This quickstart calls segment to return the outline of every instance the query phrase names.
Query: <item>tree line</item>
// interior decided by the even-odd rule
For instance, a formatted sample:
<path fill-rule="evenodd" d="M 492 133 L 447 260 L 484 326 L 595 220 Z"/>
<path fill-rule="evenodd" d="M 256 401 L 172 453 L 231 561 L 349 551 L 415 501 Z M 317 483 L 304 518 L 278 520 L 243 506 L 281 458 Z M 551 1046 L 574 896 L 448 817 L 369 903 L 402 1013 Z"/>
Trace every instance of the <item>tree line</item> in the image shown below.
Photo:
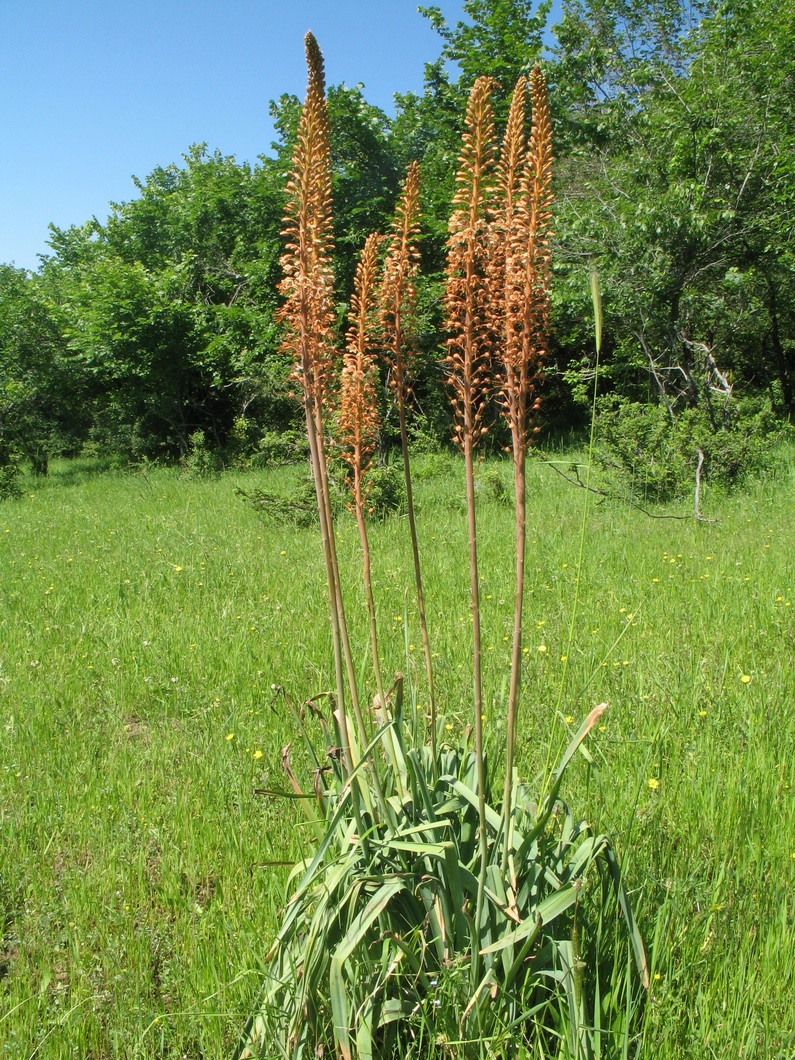
<path fill-rule="evenodd" d="M 550 428 L 581 423 L 595 375 L 587 271 L 596 264 L 605 294 L 600 399 L 607 420 L 648 408 L 666 424 L 697 416 L 707 431 L 719 431 L 746 413 L 791 419 L 795 410 L 795 120 L 795 0 L 732 0 L 719 4 L 671 0 L 566 0 L 550 46 L 544 46 L 551 4 L 520 0 L 466 0 L 465 20 L 451 26 L 434 6 L 420 9 L 440 36 L 440 53 L 426 68 L 422 92 L 398 95 L 393 117 L 367 102 L 362 86 L 329 88 L 335 252 L 335 298 L 342 325 L 357 259 L 368 233 L 388 228 L 408 163 L 420 161 L 422 230 L 417 330 L 421 347 L 414 430 L 426 439 L 447 440 L 450 431 L 442 370 L 444 250 L 467 95 L 477 75 L 494 78 L 497 123 L 506 121 L 511 87 L 541 59 L 550 86 L 556 158 L 551 347 L 546 368 L 543 417 Z M 108 219 L 51 231 L 50 250 L 37 273 L 0 265 L 0 469 L 23 459 L 43 474 L 49 455 L 86 451 L 162 460 L 185 459 L 198 444 L 218 454 L 252 454 L 265 436 L 287 432 L 298 417 L 277 310 L 286 179 L 300 112 L 299 99 L 286 94 L 270 105 L 278 138 L 271 151 L 251 165 L 196 144 L 179 163 L 157 168 L 137 185 L 136 198 L 112 205 Z M 398 428 L 386 415 L 384 445 Z"/>

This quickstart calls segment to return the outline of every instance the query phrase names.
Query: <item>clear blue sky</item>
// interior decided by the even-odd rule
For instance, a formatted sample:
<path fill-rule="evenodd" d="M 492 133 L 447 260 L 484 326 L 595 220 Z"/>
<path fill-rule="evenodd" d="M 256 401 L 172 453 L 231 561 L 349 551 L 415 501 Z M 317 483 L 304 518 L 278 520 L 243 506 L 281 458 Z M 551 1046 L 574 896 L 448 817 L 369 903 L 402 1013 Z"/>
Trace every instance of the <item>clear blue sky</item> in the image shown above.
<path fill-rule="evenodd" d="M 366 99 L 390 111 L 394 92 L 421 89 L 424 63 L 437 58 L 442 44 L 412 0 L 179 0 L 0 0 L 0 261 L 37 269 L 39 253 L 47 253 L 48 223 L 64 227 L 108 214 L 108 203 L 135 197 L 130 175 L 145 176 L 156 166 L 178 161 L 191 143 L 207 142 L 209 147 L 251 162 L 269 149 L 273 134 L 267 102 L 287 91 L 303 96 L 305 85 L 303 34 L 311 28 L 325 54 L 328 83 L 364 83 Z M 450 22 L 462 17 L 460 0 L 436 0 Z"/>

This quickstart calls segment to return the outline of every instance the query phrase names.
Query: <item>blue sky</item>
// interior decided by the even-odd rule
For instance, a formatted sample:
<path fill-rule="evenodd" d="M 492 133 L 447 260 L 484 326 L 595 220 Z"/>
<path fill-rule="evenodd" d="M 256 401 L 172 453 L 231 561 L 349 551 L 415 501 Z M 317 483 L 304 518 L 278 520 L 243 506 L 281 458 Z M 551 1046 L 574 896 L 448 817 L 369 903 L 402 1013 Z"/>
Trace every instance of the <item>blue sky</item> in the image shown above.
<path fill-rule="evenodd" d="M 424 65 L 438 57 L 442 43 L 413 0 L 0 0 L 0 261 L 36 270 L 39 254 L 47 253 L 48 223 L 63 227 L 108 215 L 108 202 L 129 200 L 137 194 L 130 176 L 144 177 L 156 166 L 178 162 L 191 144 L 203 142 L 243 162 L 268 152 L 273 136 L 267 103 L 287 91 L 303 97 L 305 83 L 303 36 L 311 28 L 325 54 L 328 83 L 364 83 L 366 99 L 391 113 L 394 92 L 421 91 Z M 463 0 L 434 0 L 451 24 L 462 18 Z"/>
<path fill-rule="evenodd" d="M 131 174 L 143 177 L 156 166 L 178 161 L 191 143 L 202 142 L 245 161 L 267 151 L 273 137 L 267 102 L 286 91 L 304 95 L 303 34 L 311 28 L 325 53 L 328 83 L 364 83 L 368 101 L 390 110 L 394 91 L 421 90 L 424 64 L 437 57 L 442 43 L 410 0 L 178 0 L 0 0 L 0 261 L 37 269 L 39 253 L 47 253 L 48 222 L 64 227 L 108 214 L 108 202 L 134 198 Z M 461 17 L 462 4 L 456 0 L 438 2 L 450 21 Z"/>

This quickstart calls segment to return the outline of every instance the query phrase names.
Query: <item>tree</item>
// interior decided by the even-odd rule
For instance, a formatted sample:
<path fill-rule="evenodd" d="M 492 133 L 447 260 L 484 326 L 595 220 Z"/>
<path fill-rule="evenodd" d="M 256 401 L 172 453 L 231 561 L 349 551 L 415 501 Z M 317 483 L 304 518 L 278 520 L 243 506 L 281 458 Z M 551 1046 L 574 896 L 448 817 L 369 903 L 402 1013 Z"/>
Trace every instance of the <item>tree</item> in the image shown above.
<path fill-rule="evenodd" d="M 262 397 L 262 380 L 268 363 L 277 362 L 286 378 L 284 359 L 278 351 L 279 330 L 275 318 L 282 191 L 273 185 L 268 169 L 238 165 L 233 158 L 208 153 L 202 145 L 192 148 L 182 166 L 159 167 L 144 181 L 135 181 L 141 196 L 127 203 L 116 204 L 108 221 L 65 231 L 52 229 L 53 254 L 44 271 L 59 292 L 59 309 L 72 358 L 93 376 L 98 389 L 100 430 L 106 444 L 160 456 L 185 455 L 195 432 L 205 432 L 214 446 L 224 446 L 236 418 Z M 281 419 L 289 418 L 285 396 L 271 395 L 271 403 L 282 404 Z"/>
<path fill-rule="evenodd" d="M 50 308 L 42 280 L 20 269 L 3 264 L 0 268 L 0 465 L 8 465 L 12 458 L 28 459 L 35 473 L 46 474 L 50 455 L 66 448 L 74 448 L 85 436 L 88 425 L 83 398 L 85 382 L 80 373 L 71 373 L 64 358 L 64 341 Z"/>
<path fill-rule="evenodd" d="M 569 342 L 585 344 L 585 332 L 574 323 L 574 286 L 584 256 L 596 259 L 603 274 L 613 382 L 638 396 L 653 395 L 667 405 L 709 405 L 715 390 L 731 391 L 730 376 L 752 388 L 774 385 L 775 397 L 790 413 L 793 408 L 791 239 L 781 217 L 792 217 L 794 176 L 782 146 L 792 144 L 792 83 L 786 72 L 793 45 L 791 19 L 782 19 L 780 4 L 731 2 L 695 21 L 698 8 L 676 2 L 641 5 L 604 0 L 582 3 L 568 4 L 560 31 L 561 57 L 557 72 L 559 86 L 577 70 L 580 99 L 572 109 L 579 117 L 580 144 L 574 142 L 559 195 L 564 264 L 558 297 Z"/>

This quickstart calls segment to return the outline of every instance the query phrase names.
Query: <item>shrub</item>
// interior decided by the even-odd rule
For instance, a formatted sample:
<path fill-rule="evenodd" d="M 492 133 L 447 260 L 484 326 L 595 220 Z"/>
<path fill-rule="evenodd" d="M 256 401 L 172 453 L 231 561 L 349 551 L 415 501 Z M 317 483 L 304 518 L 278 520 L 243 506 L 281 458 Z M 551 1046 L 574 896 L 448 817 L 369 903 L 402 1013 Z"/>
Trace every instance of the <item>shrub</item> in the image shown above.
<path fill-rule="evenodd" d="M 286 523 L 301 527 L 310 526 L 319 520 L 314 487 L 311 480 L 307 480 L 287 494 L 275 494 L 258 488 L 248 491 L 238 487 L 236 491 L 243 498 L 257 511 L 277 522 Z"/>
<path fill-rule="evenodd" d="M 476 488 L 481 500 L 502 505 L 510 505 L 514 499 L 506 486 L 503 478 L 499 471 L 493 468 L 480 470 L 476 480 Z"/>
<path fill-rule="evenodd" d="M 366 512 L 372 517 L 381 518 L 392 513 L 406 513 L 406 493 L 403 475 L 396 465 L 388 464 L 373 464 L 364 475 Z"/>
<path fill-rule="evenodd" d="M 208 448 L 205 431 L 196 431 L 189 436 L 189 448 L 181 463 L 182 472 L 190 477 L 203 477 L 216 474 L 223 470 L 223 458 L 217 448 Z"/>
<path fill-rule="evenodd" d="M 778 465 L 777 449 L 785 429 L 777 424 L 769 407 L 731 401 L 717 424 L 711 423 L 705 410 L 693 408 L 672 416 L 663 405 L 644 404 L 611 397 L 602 401 L 599 406 L 597 459 L 616 488 L 629 490 L 633 495 L 656 501 L 665 501 L 685 495 L 693 490 L 700 449 L 704 456 L 702 474 L 703 480 L 726 487 L 737 485 L 750 476 L 768 473 Z"/>
<path fill-rule="evenodd" d="M 260 468 L 284 466 L 305 461 L 308 456 L 308 444 L 305 433 L 291 428 L 280 432 L 274 431 L 267 431 L 259 438 L 248 460 L 249 466 L 253 468 Z"/>
<path fill-rule="evenodd" d="M 310 526 L 318 520 L 315 486 L 309 477 L 285 494 L 275 494 L 258 488 L 248 491 L 238 488 L 237 493 L 249 502 L 256 510 L 277 521 L 291 523 L 297 526 Z M 367 513 L 372 518 L 382 518 L 388 515 L 405 512 L 405 488 L 401 472 L 392 465 L 373 465 L 365 476 Z M 345 467 L 338 464 L 335 469 L 337 474 L 331 474 L 329 483 L 332 512 L 337 517 L 350 506 L 349 492 L 344 479 Z"/>
<path fill-rule="evenodd" d="M 18 464 L 14 459 L 10 457 L 0 464 L 0 500 L 21 496 L 22 492 L 22 488 L 20 482 L 20 472 Z"/>

